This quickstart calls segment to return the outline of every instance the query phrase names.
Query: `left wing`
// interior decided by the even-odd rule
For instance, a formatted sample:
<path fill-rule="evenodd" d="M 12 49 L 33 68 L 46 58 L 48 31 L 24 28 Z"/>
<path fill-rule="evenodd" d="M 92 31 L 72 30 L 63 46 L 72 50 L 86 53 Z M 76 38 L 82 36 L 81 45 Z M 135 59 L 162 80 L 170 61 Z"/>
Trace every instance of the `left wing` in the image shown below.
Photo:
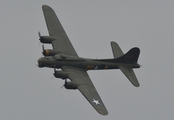
<path fill-rule="evenodd" d="M 78 89 L 89 102 L 96 110 L 99 113 L 103 115 L 107 115 L 108 113 L 108 112 L 103 103 L 92 82 L 89 76 L 86 71 L 86 70 L 81 69 L 72 67 L 62 67 L 62 70 L 71 73 L 68 76 L 71 81 L 72 82 L 78 84 Z"/>

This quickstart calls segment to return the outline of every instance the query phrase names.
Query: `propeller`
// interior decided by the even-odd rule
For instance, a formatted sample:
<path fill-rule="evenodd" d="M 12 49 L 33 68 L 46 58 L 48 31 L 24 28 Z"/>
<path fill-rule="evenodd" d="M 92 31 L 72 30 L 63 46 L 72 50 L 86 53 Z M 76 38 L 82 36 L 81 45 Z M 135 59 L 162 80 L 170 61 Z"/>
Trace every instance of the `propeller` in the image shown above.
<path fill-rule="evenodd" d="M 66 86 L 67 82 L 67 79 L 65 79 L 65 81 L 64 85 L 61 86 L 61 90 L 62 89 Z"/>
<path fill-rule="evenodd" d="M 39 40 L 43 39 L 42 38 L 41 34 L 42 33 L 38 32 Z M 40 40 L 38 46 L 38 48 L 41 42 Z"/>
<path fill-rule="evenodd" d="M 39 41 L 42 37 L 41 34 L 42 33 L 38 32 L 39 37 Z"/>
<path fill-rule="evenodd" d="M 54 68 L 54 72 L 53 74 L 55 77 L 56 72 L 56 68 Z"/>
<path fill-rule="evenodd" d="M 65 83 L 64 86 L 68 85 L 67 84 L 67 79 L 65 79 Z"/>
<path fill-rule="evenodd" d="M 56 68 L 54 68 L 54 72 L 52 78 L 51 76 L 51 81 L 55 76 L 56 72 Z"/>
<path fill-rule="evenodd" d="M 45 52 L 44 44 L 42 44 L 42 54 L 45 56 L 46 53 Z"/>
<path fill-rule="evenodd" d="M 64 86 L 65 85 L 61 86 L 61 89 L 65 88 L 64 87 Z"/>
<path fill-rule="evenodd" d="M 67 85 L 67 79 L 65 79 L 65 82 L 63 86 L 61 86 L 61 89 Z"/>
<path fill-rule="evenodd" d="M 53 80 L 54 76 L 53 77 L 52 75 L 51 80 Z"/>

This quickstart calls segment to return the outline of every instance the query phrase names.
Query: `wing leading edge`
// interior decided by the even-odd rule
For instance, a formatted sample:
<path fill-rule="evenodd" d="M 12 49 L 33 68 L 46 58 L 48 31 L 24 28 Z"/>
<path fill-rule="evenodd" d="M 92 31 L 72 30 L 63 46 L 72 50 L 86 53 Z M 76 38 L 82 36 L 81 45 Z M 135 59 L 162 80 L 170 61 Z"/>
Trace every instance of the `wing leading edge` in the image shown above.
<path fill-rule="evenodd" d="M 95 109 L 97 112 L 103 115 L 107 115 L 108 113 L 108 112 L 98 93 L 93 84 L 89 76 L 86 71 L 86 70 L 81 69 L 72 67 L 62 67 L 62 70 L 71 73 L 68 76 L 71 81 L 72 82 L 78 84 L 78 89 L 82 94 Z"/>

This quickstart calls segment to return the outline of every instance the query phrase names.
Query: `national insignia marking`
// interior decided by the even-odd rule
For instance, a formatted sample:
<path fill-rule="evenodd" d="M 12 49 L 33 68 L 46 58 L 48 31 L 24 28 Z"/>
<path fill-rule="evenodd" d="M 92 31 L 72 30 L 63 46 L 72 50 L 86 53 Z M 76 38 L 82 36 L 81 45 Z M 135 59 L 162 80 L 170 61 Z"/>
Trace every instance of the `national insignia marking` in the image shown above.
<path fill-rule="evenodd" d="M 96 104 L 96 105 L 100 105 L 99 100 L 92 99 L 94 100 L 92 102 Z"/>

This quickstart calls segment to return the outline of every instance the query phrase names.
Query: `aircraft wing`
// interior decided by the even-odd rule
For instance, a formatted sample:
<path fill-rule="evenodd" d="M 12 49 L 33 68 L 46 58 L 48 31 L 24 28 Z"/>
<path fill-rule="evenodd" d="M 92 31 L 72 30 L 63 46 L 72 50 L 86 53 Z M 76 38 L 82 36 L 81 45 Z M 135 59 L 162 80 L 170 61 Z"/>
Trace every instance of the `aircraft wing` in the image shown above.
<path fill-rule="evenodd" d="M 87 70 L 71 67 L 62 67 L 62 70 L 71 73 L 68 76 L 72 83 L 73 82 L 79 84 L 78 87 L 78 89 L 88 101 L 95 109 L 97 112 L 103 115 L 107 115 L 108 113 L 108 112 L 103 103 L 100 97 L 91 80 L 89 76 L 86 71 Z"/>
<path fill-rule="evenodd" d="M 56 38 L 58 38 L 52 42 L 53 49 L 60 52 L 61 53 L 67 54 L 73 56 L 78 56 L 68 37 L 62 26 L 53 9 L 50 7 L 46 5 L 43 5 L 42 7 L 44 15 L 48 30 L 50 36 Z"/>

